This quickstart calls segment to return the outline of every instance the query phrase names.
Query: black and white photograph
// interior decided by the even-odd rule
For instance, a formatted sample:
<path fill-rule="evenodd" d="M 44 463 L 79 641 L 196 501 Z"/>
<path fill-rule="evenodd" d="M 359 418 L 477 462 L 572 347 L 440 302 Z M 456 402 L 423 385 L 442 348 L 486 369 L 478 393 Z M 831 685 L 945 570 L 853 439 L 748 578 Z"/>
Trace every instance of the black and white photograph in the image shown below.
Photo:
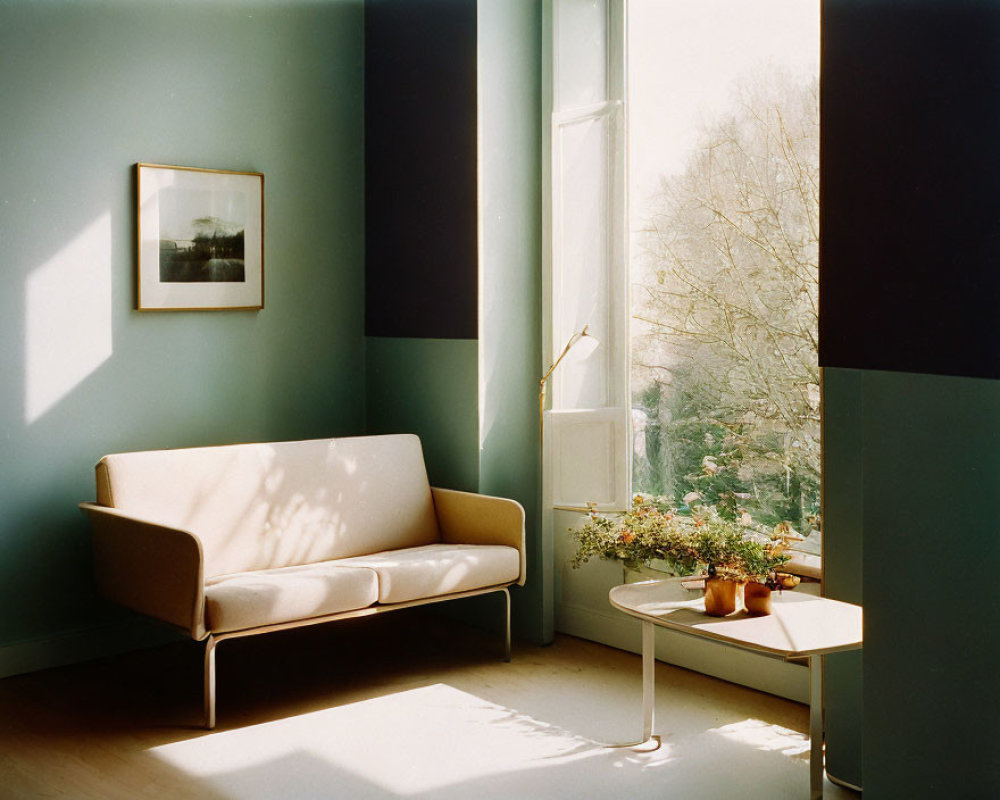
<path fill-rule="evenodd" d="M 138 195 L 139 263 L 138 306 L 141 310 L 233 309 L 258 309 L 263 307 L 263 174 L 138 164 Z"/>
<path fill-rule="evenodd" d="M 245 282 L 245 259 L 246 197 L 241 193 L 167 188 L 160 193 L 159 272 L 161 282 Z"/>

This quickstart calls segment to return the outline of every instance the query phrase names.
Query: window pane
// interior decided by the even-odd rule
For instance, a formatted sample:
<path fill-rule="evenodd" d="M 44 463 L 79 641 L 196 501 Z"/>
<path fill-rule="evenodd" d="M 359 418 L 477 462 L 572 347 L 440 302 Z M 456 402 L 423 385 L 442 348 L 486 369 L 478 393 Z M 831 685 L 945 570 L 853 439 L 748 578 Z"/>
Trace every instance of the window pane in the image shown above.
<path fill-rule="evenodd" d="M 608 342 L 610 333 L 608 301 L 609 289 L 609 179 L 607 161 L 609 118 L 602 116 L 562 125 L 557 131 L 561 171 L 560 175 L 558 217 L 555 222 L 560 242 L 558 263 L 554 265 L 554 290 L 560 300 L 554 316 L 555 347 L 559 347 L 584 326 L 601 341 Z M 611 349 L 603 346 L 583 361 L 569 358 L 561 365 L 557 383 L 556 406 L 563 409 L 596 408 L 608 406 L 609 371 L 607 361 Z"/>
<path fill-rule="evenodd" d="M 556 18 L 559 59 L 556 78 L 556 111 L 563 111 L 602 102 L 607 99 L 607 54 L 606 50 L 608 14 L 606 0 L 556 0 Z"/>
<path fill-rule="evenodd" d="M 818 252 L 818 78 L 819 2 L 793 0 L 631 0 L 629 25 L 630 197 L 634 445 L 633 489 L 679 500 L 693 490 L 734 514 L 740 508 L 768 527 L 786 520 L 803 535 L 818 525 L 820 470 L 817 340 Z"/>

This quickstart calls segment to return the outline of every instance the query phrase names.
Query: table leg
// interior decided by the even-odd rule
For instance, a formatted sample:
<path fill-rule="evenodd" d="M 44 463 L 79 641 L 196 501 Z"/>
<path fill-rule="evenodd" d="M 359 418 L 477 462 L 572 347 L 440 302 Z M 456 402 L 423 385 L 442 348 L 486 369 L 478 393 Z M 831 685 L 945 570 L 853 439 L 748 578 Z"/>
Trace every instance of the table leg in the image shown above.
<path fill-rule="evenodd" d="M 824 772 L 823 753 L 824 730 L 823 721 L 823 656 L 809 656 L 810 686 L 810 800 L 817 800 L 823 797 L 823 776 Z"/>
<path fill-rule="evenodd" d="M 601 744 L 602 747 L 615 748 L 635 748 L 652 742 L 656 745 L 650 750 L 646 750 L 642 752 L 651 752 L 660 748 L 660 739 L 652 733 L 654 721 L 655 659 L 655 631 L 653 623 L 642 621 L 642 735 L 638 741 L 623 743 L 613 743 Z"/>
<path fill-rule="evenodd" d="M 653 623 L 642 621 L 642 645 L 643 679 L 642 704 L 643 724 L 641 742 L 647 742 L 652 738 L 654 722 L 655 688 L 655 631 Z"/>

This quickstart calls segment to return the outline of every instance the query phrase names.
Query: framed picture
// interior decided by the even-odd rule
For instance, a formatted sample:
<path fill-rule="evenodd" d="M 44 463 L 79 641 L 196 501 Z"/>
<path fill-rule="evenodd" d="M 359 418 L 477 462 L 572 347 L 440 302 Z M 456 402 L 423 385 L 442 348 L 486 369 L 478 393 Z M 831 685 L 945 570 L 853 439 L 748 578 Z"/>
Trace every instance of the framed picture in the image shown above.
<path fill-rule="evenodd" d="M 137 218 L 138 254 L 137 309 L 142 310 L 209 310 L 230 309 L 255 310 L 263 308 L 264 225 L 263 174 L 138 163 L 137 168 Z"/>

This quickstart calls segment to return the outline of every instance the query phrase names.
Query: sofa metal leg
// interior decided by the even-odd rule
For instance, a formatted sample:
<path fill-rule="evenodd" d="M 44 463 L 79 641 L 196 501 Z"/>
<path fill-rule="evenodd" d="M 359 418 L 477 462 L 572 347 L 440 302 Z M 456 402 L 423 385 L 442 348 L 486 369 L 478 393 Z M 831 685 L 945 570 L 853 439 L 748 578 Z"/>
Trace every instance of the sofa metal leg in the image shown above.
<path fill-rule="evenodd" d="M 502 590 L 505 597 L 505 662 L 511 662 L 511 603 L 509 590 L 506 587 Z"/>
<path fill-rule="evenodd" d="M 204 716 L 206 729 L 213 730 L 216 722 L 216 686 L 215 663 L 215 650 L 217 642 L 214 636 L 209 635 L 206 644 L 204 668 Z"/>

